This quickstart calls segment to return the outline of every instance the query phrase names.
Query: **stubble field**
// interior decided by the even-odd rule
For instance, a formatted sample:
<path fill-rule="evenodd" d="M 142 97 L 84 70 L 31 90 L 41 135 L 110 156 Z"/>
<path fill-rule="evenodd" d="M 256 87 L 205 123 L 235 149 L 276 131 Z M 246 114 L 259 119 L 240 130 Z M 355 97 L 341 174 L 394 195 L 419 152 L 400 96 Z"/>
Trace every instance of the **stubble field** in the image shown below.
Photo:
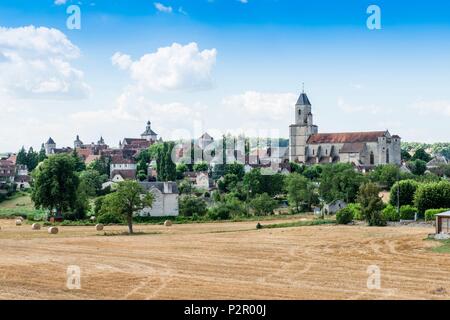
<path fill-rule="evenodd" d="M 436 242 L 423 240 L 434 229 L 419 227 L 396 227 L 372 228 L 361 226 L 319 226 L 255 230 L 256 222 L 194 224 L 167 226 L 135 226 L 136 231 L 145 233 L 133 236 L 117 235 L 127 229 L 123 226 L 105 227 L 105 232 L 96 232 L 94 227 L 60 227 L 59 235 L 47 235 L 46 228 L 33 232 L 30 225 L 15 226 L 13 220 L 0 220 L 0 299 L 448 299 L 450 290 L 450 255 L 432 252 Z M 71 265 L 79 266 L 81 271 L 81 290 L 68 290 L 66 270 Z M 367 268 L 372 265 L 379 266 L 381 274 L 381 289 L 367 289 Z"/>

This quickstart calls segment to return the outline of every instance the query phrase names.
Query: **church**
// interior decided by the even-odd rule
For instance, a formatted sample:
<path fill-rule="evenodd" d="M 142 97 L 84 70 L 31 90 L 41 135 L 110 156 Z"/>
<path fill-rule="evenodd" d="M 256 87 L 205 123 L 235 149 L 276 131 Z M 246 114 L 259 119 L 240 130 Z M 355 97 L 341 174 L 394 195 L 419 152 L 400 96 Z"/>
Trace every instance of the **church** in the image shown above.
<path fill-rule="evenodd" d="M 401 138 L 397 135 L 392 135 L 387 131 L 350 132 L 344 133 L 319 133 L 318 126 L 314 124 L 311 104 L 306 94 L 302 92 L 295 106 L 295 124 L 290 125 L 289 161 L 304 164 L 345 163 L 352 163 L 358 168 L 364 170 L 373 168 L 374 166 L 386 164 L 401 164 Z"/>

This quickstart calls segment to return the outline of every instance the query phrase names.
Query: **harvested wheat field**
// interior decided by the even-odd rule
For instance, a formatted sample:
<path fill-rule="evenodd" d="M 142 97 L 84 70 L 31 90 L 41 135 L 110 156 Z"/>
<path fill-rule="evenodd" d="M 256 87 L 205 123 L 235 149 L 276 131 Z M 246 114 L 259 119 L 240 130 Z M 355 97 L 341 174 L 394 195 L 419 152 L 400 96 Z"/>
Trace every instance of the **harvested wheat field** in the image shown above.
<path fill-rule="evenodd" d="M 13 220 L 0 220 L 0 298 L 5 299 L 410 299 L 448 299 L 450 291 L 450 255 L 430 251 L 437 242 L 424 240 L 433 228 L 415 227 L 396 227 L 372 228 L 361 226 L 318 226 L 255 230 L 256 222 L 198 224 L 163 226 L 135 226 L 135 230 L 144 234 L 129 236 L 118 235 L 127 228 L 106 226 L 104 231 L 99 232 L 93 227 L 60 227 L 57 235 L 48 234 L 47 228 L 32 230 L 30 225 L 16 226 Z M 78 265 L 81 271 L 81 290 L 69 290 L 66 286 L 66 273 L 69 265 Z M 375 264 L 381 269 L 381 290 L 367 290 L 367 267 Z"/>

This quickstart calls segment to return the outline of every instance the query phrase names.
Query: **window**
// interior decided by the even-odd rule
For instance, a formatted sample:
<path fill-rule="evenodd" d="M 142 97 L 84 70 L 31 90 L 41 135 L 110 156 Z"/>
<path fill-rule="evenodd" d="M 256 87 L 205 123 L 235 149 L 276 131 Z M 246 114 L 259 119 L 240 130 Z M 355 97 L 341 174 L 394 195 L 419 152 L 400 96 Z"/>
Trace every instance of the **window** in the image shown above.
<path fill-rule="evenodd" d="M 370 165 L 374 165 L 374 155 L 373 151 L 371 151 L 370 156 Z"/>
<path fill-rule="evenodd" d="M 389 149 L 387 149 L 386 152 L 386 163 L 389 164 L 390 158 Z"/>

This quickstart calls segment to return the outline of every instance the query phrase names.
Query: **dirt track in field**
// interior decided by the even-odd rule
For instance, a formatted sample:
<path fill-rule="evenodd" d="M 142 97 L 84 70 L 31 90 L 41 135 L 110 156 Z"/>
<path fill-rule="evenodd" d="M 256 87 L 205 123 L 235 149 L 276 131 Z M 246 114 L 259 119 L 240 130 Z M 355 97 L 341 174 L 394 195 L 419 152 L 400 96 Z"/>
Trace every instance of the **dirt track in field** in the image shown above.
<path fill-rule="evenodd" d="M 147 234 L 132 236 L 106 236 L 90 227 L 60 227 L 59 235 L 48 235 L 45 228 L 40 231 L 31 231 L 31 225 L 16 227 L 12 220 L 0 220 L 0 299 L 411 299 L 450 299 L 450 254 L 433 253 L 430 249 L 437 243 L 423 240 L 433 228 L 396 227 L 372 228 L 357 226 L 322 226 L 256 230 L 256 222 L 177 225 L 167 228 L 163 226 L 135 226 L 136 230 Z M 66 286 L 66 273 L 68 265 L 78 265 L 81 269 L 81 290 L 69 290 Z M 375 264 L 381 269 L 381 290 L 367 289 L 367 267 Z M 125 231 L 125 227 L 106 227 L 107 233 Z"/>

